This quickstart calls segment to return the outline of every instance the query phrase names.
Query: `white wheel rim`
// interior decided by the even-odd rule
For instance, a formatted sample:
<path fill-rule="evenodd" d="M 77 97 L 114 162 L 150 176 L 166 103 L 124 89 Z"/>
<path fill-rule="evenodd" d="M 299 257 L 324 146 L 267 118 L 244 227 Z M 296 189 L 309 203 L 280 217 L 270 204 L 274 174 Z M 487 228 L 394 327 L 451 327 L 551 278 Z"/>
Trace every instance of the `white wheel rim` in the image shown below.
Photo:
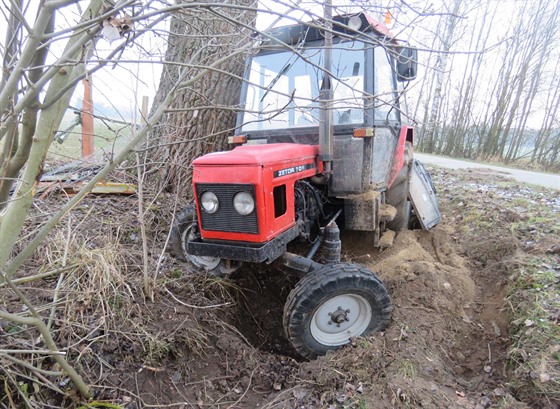
<path fill-rule="evenodd" d="M 205 256 L 197 256 L 189 254 L 186 248 L 186 244 L 188 240 L 191 240 L 197 236 L 192 230 L 193 225 L 189 225 L 183 232 L 181 240 L 181 245 L 184 256 L 190 261 L 197 267 L 204 269 L 206 271 L 210 271 L 218 267 L 221 261 L 221 259 L 217 257 Z"/>
<path fill-rule="evenodd" d="M 339 346 L 348 343 L 350 338 L 359 336 L 367 329 L 372 318 L 372 309 L 370 303 L 362 296 L 355 294 L 344 294 L 332 297 L 319 306 L 319 307 L 313 315 L 310 325 L 310 332 L 314 339 L 321 344 L 328 346 Z"/>

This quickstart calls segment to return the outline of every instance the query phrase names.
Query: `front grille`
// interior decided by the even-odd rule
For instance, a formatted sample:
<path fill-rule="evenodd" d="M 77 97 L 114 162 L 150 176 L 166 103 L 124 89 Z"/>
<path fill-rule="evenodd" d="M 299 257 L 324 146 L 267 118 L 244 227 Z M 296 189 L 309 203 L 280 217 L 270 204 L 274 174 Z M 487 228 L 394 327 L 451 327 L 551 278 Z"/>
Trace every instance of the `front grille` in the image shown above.
<path fill-rule="evenodd" d="M 255 209 L 251 214 L 244 216 L 239 214 L 233 207 L 233 197 L 239 192 L 243 191 L 248 192 L 255 198 L 255 190 L 253 185 L 247 184 L 196 184 L 195 187 L 197 196 L 199 199 L 204 192 L 209 191 L 213 192 L 217 197 L 219 201 L 219 207 L 216 213 L 209 214 L 201 210 L 201 226 L 203 230 L 212 231 L 219 231 L 237 233 L 243 233 L 258 234 L 258 223 L 255 203 Z"/>

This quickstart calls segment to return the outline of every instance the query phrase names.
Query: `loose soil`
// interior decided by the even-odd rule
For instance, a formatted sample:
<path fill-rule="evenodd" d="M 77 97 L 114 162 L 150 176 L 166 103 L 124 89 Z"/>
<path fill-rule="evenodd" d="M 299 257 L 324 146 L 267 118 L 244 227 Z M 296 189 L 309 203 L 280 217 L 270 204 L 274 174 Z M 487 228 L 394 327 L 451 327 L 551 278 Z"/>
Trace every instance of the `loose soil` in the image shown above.
<path fill-rule="evenodd" d="M 118 404 L 128 408 L 161 407 L 193 408 L 472 408 L 558 408 L 559 401 L 517 395 L 512 383 L 509 361 L 511 309 L 505 297 L 515 274 L 515 260 L 525 253 L 543 254 L 554 247 L 556 236 L 544 234 L 529 243 L 510 233 L 509 226 L 523 216 L 523 209 L 507 210 L 503 203 L 522 189 L 503 182 L 503 176 L 483 170 L 455 171 L 432 169 L 444 219 L 431 231 L 406 231 L 398 234 L 392 247 L 381 251 L 373 248 L 373 235 L 348 231 L 342 234 L 343 260 L 364 265 L 379 275 L 389 289 L 394 305 L 392 321 L 386 332 L 354 340 L 352 344 L 312 361 L 301 360 L 283 336 L 282 319 L 284 303 L 297 278 L 264 266 L 245 266 L 227 279 L 199 276 L 188 271 L 185 265 L 161 253 L 169 223 L 170 203 L 156 203 L 151 219 L 146 221 L 155 240 L 149 247 L 151 273 L 160 264 L 153 300 L 142 296 L 142 267 L 140 232 L 132 208 L 137 208 L 133 198 L 87 199 L 73 213 L 76 220 L 88 215 L 75 234 L 87 248 L 107 247 L 125 254 L 118 264 L 123 281 L 109 285 L 103 293 L 110 317 L 88 300 L 87 304 L 74 303 L 71 312 L 58 308 L 59 321 L 54 324 L 56 340 L 61 348 L 68 347 L 70 359 L 95 391 L 95 402 Z M 36 302 L 49 302 L 51 295 L 37 287 L 52 290 L 58 282 L 54 278 L 26 288 Z M 560 211 L 559 192 L 540 190 L 538 196 Z M 51 397 L 53 406 L 76 407 L 80 399 Z M 22 309 L 14 295 L 1 288 L 8 310 Z M 479 220 L 468 216 L 473 207 L 484 213 Z M 112 299 L 110 289 L 121 288 L 121 297 Z M 482 225 L 486 214 L 493 219 L 493 225 Z M 38 256 L 34 263 L 38 266 L 49 261 Z M 536 193 L 530 190 L 523 196 L 532 201 Z M 83 326 L 81 334 L 76 335 L 76 322 Z M 106 237 L 118 238 L 108 247 Z M 58 199 L 50 197 L 41 208 Z M 465 184 L 474 184 L 475 188 L 465 189 Z M 556 268 L 560 265 L 556 252 Z"/>

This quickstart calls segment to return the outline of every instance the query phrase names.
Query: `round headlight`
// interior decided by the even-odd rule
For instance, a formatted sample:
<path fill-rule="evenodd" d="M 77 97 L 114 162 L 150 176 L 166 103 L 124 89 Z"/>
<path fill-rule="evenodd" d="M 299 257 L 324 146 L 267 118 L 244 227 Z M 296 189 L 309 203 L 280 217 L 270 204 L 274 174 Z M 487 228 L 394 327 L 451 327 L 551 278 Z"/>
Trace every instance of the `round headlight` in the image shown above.
<path fill-rule="evenodd" d="M 246 192 L 239 192 L 234 196 L 233 203 L 235 209 L 239 214 L 244 215 L 248 215 L 253 212 L 255 205 L 254 200 L 250 193 Z"/>
<path fill-rule="evenodd" d="M 217 197 L 214 193 L 210 191 L 206 191 L 201 195 L 200 200 L 201 205 L 203 210 L 206 212 L 211 214 L 216 212 L 218 210 L 219 206 L 219 202 Z"/>

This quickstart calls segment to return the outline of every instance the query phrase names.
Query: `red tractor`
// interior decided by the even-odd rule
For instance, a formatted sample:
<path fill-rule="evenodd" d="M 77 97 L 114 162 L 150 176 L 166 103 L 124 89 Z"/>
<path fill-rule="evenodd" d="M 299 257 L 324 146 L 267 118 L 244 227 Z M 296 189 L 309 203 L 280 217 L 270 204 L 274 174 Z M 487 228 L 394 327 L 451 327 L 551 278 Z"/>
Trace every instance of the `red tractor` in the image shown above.
<path fill-rule="evenodd" d="M 301 278 L 289 295 L 284 310 L 284 327 L 287 338 L 302 357 L 311 358 L 348 343 L 353 338 L 384 329 L 389 323 L 392 306 L 387 289 L 374 273 L 359 265 L 341 262 L 339 229 L 372 232 L 371 246 L 390 246 L 396 232 L 415 225 L 427 229 L 438 223 L 440 217 L 435 193 L 429 174 L 412 156 L 414 129 L 406 124 L 404 88 L 416 75 L 416 49 L 399 44 L 387 29 L 363 13 L 273 29 L 258 36 L 254 54 L 248 59 L 241 103 L 244 108 L 238 117 L 237 132 L 229 141 L 239 145 L 230 151 L 207 154 L 193 161 L 194 204 L 180 211 L 172 234 L 172 251 L 197 271 L 219 275 L 233 272 L 244 263 L 267 263 L 282 271 L 297 272 Z"/>

